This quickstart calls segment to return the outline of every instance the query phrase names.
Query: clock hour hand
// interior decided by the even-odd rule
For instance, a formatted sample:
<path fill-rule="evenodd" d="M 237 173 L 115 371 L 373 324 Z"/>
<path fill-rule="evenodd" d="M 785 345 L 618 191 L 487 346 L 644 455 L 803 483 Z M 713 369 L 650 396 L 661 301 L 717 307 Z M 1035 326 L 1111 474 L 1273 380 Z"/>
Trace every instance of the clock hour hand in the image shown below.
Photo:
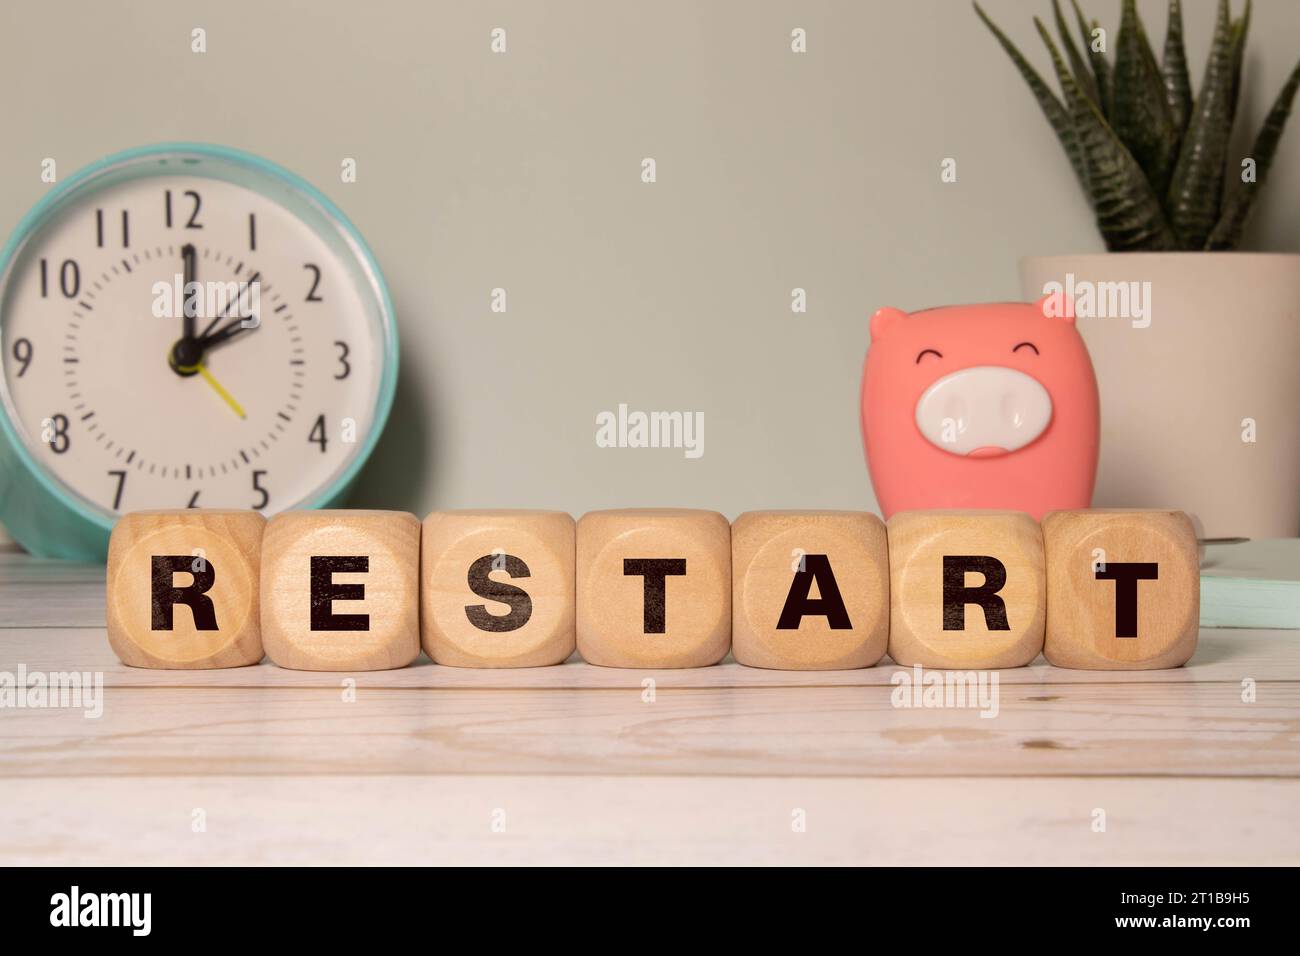
<path fill-rule="evenodd" d="M 194 340 L 196 336 L 196 326 L 197 302 L 192 301 L 188 291 L 195 282 L 196 268 L 196 250 L 192 244 L 187 244 L 182 247 L 181 251 L 183 262 L 182 308 L 183 330 L 182 338 L 186 340 Z"/>
<path fill-rule="evenodd" d="M 255 329 L 258 325 L 245 325 L 246 319 L 241 317 L 233 318 L 217 332 L 212 331 L 222 320 L 228 318 L 232 308 L 238 310 L 246 290 L 260 280 L 260 273 L 255 272 L 241 288 L 237 297 L 227 303 L 220 313 L 211 320 L 200 335 L 192 335 L 196 320 L 192 317 L 185 318 L 185 334 L 173 346 L 168 356 L 169 365 L 179 376 L 188 377 L 199 374 L 202 360 L 208 349 L 224 343 L 244 331 Z M 186 258 L 186 270 L 187 282 L 193 274 L 193 246 L 187 244 L 181 251 Z"/>

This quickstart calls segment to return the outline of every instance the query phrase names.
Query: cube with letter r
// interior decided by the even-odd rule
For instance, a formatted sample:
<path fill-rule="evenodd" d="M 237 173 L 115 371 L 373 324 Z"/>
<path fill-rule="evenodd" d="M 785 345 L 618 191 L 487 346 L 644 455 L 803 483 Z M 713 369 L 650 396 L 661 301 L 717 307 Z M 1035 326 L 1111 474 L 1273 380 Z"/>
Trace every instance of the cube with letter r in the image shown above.
<path fill-rule="evenodd" d="M 1024 666 L 1043 650 L 1046 592 L 1043 539 L 1039 525 L 1027 512 L 987 510 L 934 510 L 895 513 L 888 522 L 891 609 L 889 655 L 897 664 L 939 668 L 985 669 Z"/>
<path fill-rule="evenodd" d="M 106 588 L 106 622 L 110 644 L 121 661 L 130 666 L 163 669 L 194 669 L 235 667 L 259 663 L 263 656 L 259 603 L 259 569 L 265 519 L 256 511 L 183 509 L 132 512 L 118 520 L 110 536 Z"/>

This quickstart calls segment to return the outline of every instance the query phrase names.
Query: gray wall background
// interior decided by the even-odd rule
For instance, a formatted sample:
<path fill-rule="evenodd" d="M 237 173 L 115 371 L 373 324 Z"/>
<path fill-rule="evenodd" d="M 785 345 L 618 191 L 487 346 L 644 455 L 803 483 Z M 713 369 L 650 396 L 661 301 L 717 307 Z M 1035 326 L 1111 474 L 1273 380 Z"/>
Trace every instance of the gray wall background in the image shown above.
<path fill-rule="evenodd" d="M 356 504 L 416 511 L 480 505 L 586 510 L 631 505 L 689 505 L 735 514 L 756 507 L 875 507 L 859 442 L 857 393 L 870 313 L 884 303 L 911 310 L 938 303 L 1018 298 L 1016 263 L 1021 255 L 1101 251 L 1089 212 L 1056 141 L 1008 60 L 963 0 L 891 2 L 374 2 L 41 2 L 5 3 L 0 30 L 0 88 L 6 90 L 0 228 L 8 231 L 47 187 L 38 181 L 41 157 L 55 156 L 62 176 L 115 149 L 174 138 L 214 141 L 260 153 L 306 176 L 339 203 L 372 245 L 393 291 L 403 343 L 399 396 L 389 428 L 355 495 Z M 1300 2 L 1256 0 L 1241 127 L 1252 133 L 1300 53 Z M 704 411 L 705 456 L 687 461 L 680 451 L 597 449 L 594 417 L 624 402 L 634 409 Z M 1300 123 L 1289 131 L 1249 240 L 1251 248 L 1300 251 L 1300 147 Z M 1049 0 L 986 0 L 985 7 L 1046 73 L 1050 72 L 1030 18 L 1051 16 Z M 1213 0 L 1184 0 L 1193 83 L 1198 86 L 1213 23 Z M 1164 40 L 1163 0 L 1139 4 L 1156 47 Z M 1120 0 L 1083 0 L 1088 13 L 1117 29 Z M 208 53 L 190 53 L 190 30 L 207 29 Z M 492 28 L 507 29 L 508 54 L 489 51 Z M 356 157 L 358 182 L 340 183 L 340 160 Z M 940 183 L 939 162 L 956 158 L 958 183 Z M 509 312 L 490 312 L 492 288 L 507 289 Z M 790 292 L 807 289 L 808 313 L 791 314 Z M 640 161 L 656 158 L 658 183 L 641 183 Z M 792 28 L 807 30 L 808 53 L 790 52 Z"/>

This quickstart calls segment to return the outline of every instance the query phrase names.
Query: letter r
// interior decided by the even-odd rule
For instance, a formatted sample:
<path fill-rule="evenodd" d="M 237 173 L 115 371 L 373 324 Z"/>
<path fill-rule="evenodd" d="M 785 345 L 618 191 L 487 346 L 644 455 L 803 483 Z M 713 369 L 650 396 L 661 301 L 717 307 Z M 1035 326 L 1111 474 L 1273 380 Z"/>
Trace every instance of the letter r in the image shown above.
<path fill-rule="evenodd" d="M 175 604 L 184 604 L 190 608 L 196 631 L 218 631 L 214 605 L 206 593 L 215 584 L 215 568 L 210 560 L 204 560 L 201 571 L 193 571 L 194 555 L 151 555 L 151 600 L 152 612 L 151 629 L 155 631 L 173 631 Z M 192 583 L 183 587 L 175 587 L 173 574 L 186 571 L 192 575 Z"/>

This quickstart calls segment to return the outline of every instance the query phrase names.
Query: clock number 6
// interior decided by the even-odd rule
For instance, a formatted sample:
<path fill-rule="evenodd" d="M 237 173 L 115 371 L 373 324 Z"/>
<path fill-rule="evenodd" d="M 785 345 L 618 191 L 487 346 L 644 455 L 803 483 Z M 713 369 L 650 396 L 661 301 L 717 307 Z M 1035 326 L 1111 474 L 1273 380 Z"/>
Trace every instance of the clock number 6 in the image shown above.
<path fill-rule="evenodd" d="M 252 489 L 260 494 L 260 500 L 252 505 L 253 510 L 261 510 L 266 507 L 269 502 L 269 491 L 260 483 L 260 479 L 268 473 L 264 470 L 254 470 L 252 474 Z"/>

